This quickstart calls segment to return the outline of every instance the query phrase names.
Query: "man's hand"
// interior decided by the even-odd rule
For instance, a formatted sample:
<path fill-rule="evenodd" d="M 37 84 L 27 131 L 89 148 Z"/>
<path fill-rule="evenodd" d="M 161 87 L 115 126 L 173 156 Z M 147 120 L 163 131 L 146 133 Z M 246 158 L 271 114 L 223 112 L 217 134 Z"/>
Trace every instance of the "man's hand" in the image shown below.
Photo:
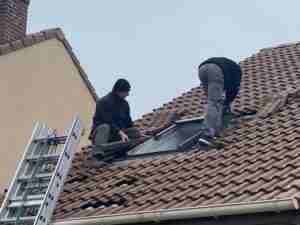
<path fill-rule="evenodd" d="M 122 142 L 128 142 L 129 140 L 129 138 L 126 133 L 121 130 L 120 129 L 119 134 L 121 138 Z"/>
<path fill-rule="evenodd" d="M 143 131 L 142 134 L 143 136 L 147 136 L 151 135 L 149 136 L 156 134 L 159 130 L 155 127 L 151 127 L 147 128 L 147 130 Z"/>

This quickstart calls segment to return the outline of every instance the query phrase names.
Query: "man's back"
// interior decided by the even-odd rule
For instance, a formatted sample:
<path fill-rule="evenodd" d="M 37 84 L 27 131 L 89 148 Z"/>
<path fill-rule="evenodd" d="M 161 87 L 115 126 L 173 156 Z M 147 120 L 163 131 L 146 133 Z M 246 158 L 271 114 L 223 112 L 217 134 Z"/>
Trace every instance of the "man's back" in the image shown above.
<path fill-rule="evenodd" d="M 203 62 L 200 66 L 204 65 L 205 64 L 212 63 L 217 65 L 222 69 L 224 76 L 224 89 L 230 91 L 240 86 L 242 72 L 240 67 L 237 63 L 230 59 L 223 57 L 212 57 Z"/>
<path fill-rule="evenodd" d="M 126 100 L 119 97 L 115 94 L 111 92 L 110 93 L 103 97 L 98 100 L 96 104 L 96 111 L 94 115 L 93 122 L 93 126 L 92 130 L 99 125 L 102 124 L 106 123 L 111 125 L 113 129 L 119 130 L 120 129 L 131 127 L 133 125 L 132 122 L 130 115 L 130 110 L 128 102 Z"/>

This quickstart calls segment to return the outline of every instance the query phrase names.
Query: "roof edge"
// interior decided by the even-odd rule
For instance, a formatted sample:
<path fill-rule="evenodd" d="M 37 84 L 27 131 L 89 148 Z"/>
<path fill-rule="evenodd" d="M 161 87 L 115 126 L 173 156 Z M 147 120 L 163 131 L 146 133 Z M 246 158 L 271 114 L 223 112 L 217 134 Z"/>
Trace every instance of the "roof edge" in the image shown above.
<path fill-rule="evenodd" d="M 287 47 L 291 47 L 295 45 L 300 45 L 300 42 L 298 41 L 294 42 L 288 42 L 275 45 L 277 46 L 270 47 L 266 47 L 259 50 L 259 53 L 263 53 L 278 49 L 286 48 Z"/>
<path fill-rule="evenodd" d="M 94 100 L 96 101 L 98 98 L 97 94 L 93 86 L 89 80 L 87 75 L 83 69 L 81 65 L 70 44 L 66 38 L 61 28 L 52 28 L 54 29 L 49 29 L 41 31 L 40 32 L 26 35 L 25 37 L 19 40 L 17 40 L 0 45 L 0 56 L 5 55 L 23 48 L 29 47 L 47 40 L 54 39 L 56 39 L 62 42 L 71 58 L 79 73 L 81 77 L 86 85 Z"/>
<path fill-rule="evenodd" d="M 51 225 L 98 225 L 105 224 L 109 225 L 124 224 L 147 223 L 152 222 L 159 222 L 171 220 L 188 219 L 192 219 L 210 217 L 226 216 L 235 215 L 258 213 L 265 212 L 277 212 L 291 210 L 298 210 L 299 208 L 298 199 L 294 198 L 290 198 L 286 199 L 270 200 L 262 201 L 250 202 L 227 204 L 212 205 L 199 207 L 195 208 L 182 208 L 161 210 L 140 212 L 138 213 L 126 213 L 122 214 L 106 215 L 95 217 L 87 217 L 68 220 L 63 220 L 52 223 Z"/>

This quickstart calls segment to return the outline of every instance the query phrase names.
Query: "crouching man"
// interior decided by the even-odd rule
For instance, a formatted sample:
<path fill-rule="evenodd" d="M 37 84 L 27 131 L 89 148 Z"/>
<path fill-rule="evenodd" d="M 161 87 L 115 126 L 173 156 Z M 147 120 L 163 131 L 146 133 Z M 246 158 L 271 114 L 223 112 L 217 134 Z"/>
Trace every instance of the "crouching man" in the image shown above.
<path fill-rule="evenodd" d="M 205 61 L 199 65 L 198 70 L 200 80 L 207 98 L 207 102 L 206 114 L 204 122 L 205 128 L 204 136 L 209 140 L 213 139 L 221 134 L 223 127 L 223 118 L 226 113 L 230 113 L 231 104 L 239 93 L 240 86 L 242 74 L 241 66 L 230 59 L 222 57 L 214 57 L 216 58 L 211 58 Z M 225 91 L 225 99 L 222 97 Z"/>
<path fill-rule="evenodd" d="M 130 89 L 130 85 L 128 81 L 124 79 L 119 79 L 114 85 L 112 91 L 105 96 L 99 99 L 96 104 L 96 110 L 93 118 L 93 122 L 90 137 L 90 139 L 93 145 L 93 150 L 97 149 L 97 146 L 110 142 L 114 142 L 118 141 L 127 142 L 131 139 L 139 138 L 140 134 L 139 131 L 133 127 L 133 123 L 130 114 L 130 107 L 125 98 L 129 95 Z"/>

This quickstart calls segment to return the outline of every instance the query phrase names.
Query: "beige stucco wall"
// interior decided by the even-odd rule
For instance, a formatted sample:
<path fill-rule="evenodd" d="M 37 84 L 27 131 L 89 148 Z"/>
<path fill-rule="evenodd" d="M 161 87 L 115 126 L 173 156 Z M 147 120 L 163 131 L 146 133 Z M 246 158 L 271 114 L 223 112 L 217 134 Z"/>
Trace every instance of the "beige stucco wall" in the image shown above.
<path fill-rule="evenodd" d="M 60 41 L 53 39 L 41 43 L 0 57 L 0 97 L 1 101 L 0 132 L 0 138 L 1 142 L 0 149 L 0 163 L 1 167 L 0 172 L 0 192 L 7 188 L 10 180 L 15 172 L 17 160 L 21 158 L 25 146 L 32 132 L 34 121 L 39 121 L 46 122 L 52 128 L 56 128 L 61 132 L 70 126 L 74 115 L 78 113 L 88 129 L 90 127 L 91 117 L 95 108 L 95 102 L 83 81 L 78 71 L 68 53 Z M 87 143 L 86 135 L 81 145 Z"/>

